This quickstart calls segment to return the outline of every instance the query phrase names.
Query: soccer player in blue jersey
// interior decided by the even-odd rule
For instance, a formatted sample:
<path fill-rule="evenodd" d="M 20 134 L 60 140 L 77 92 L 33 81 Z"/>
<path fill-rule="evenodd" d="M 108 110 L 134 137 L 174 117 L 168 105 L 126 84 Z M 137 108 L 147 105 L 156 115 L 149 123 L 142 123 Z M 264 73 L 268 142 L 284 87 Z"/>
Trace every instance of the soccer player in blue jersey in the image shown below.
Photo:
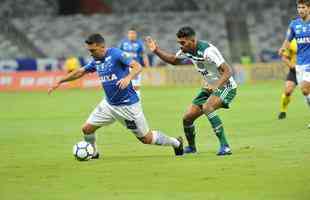
<path fill-rule="evenodd" d="M 127 37 L 122 40 L 119 45 L 120 49 L 125 52 L 135 60 L 140 63 L 141 66 L 148 67 L 149 63 L 144 51 L 144 44 L 142 40 L 138 39 L 138 35 L 136 29 L 132 28 L 127 32 Z M 136 92 L 140 98 L 140 94 L 141 80 L 142 78 L 141 73 L 135 77 L 132 81 L 133 87 Z"/>
<path fill-rule="evenodd" d="M 49 94 L 63 83 L 77 79 L 78 79 L 89 73 L 96 72 L 101 80 L 103 89 L 106 97 L 98 105 L 93 111 L 82 128 L 85 140 L 93 145 L 96 151 L 93 157 L 94 159 L 99 157 L 96 145 L 95 131 L 99 128 L 110 124 L 117 120 L 128 129 L 131 130 L 140 141 L 145 144 L 150 144 L 166 146 L 173 146 L 176 156 L 183 155 L 183 144 L 181 136 L 180 138 L 169 137 L 160 131 L 150 130 L 146 120 L 138 97 L 131 83 L 132 79 L 138 75 L 142 71 L 142 66 L 118 48 L 110 48 L 106 47 L 104 38 L 99 34 L 91 34 L 86 40 L 87 48 L 93 58 L 93 60 L 83 67 L 72 72 L 57 82 L 48 90 Z"/>
<path fill-rule="evenodd" d="M 297 51 L 296 74 L 298 83 L 309 107 L 310 107 L 310 0 L 297 0 L 297 10 L 299 17 L 296 19 L 290 22 L 286 37 L 279 51 L 279 54 L 282 55 L 289 49 L 290 42 L 295 38 L 297 42 Z M 310 123 L 307 127 L 310 128 Z"/>

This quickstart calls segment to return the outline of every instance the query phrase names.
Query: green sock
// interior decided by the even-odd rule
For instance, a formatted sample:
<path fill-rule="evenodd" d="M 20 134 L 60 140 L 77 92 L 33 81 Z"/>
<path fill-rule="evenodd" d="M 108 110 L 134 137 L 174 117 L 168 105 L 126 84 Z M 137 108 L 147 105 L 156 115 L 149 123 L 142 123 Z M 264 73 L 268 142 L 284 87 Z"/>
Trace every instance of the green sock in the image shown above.
<path fill-rule="evenodd" d="M 84 139 L 85 141 L 91 143 L 94 148 L 95 152 L 97 152 L 96 137 L 95 133 L 91 133 L 93 134 L 84 134 Z"/>
<path fill-rule="evenodd" d="M 211 124 L 214 131 L 219 140 L 221 146 L 226 145 L 228 145 L 228 143 L 225 136 L 223 125 L 220 119 L 216 113 L 214 112 L 207 114 L 208 119 Z"/>
<path fill-rule="evenodd" d="M 195 144 L 195 128 L 194 124 L 187 126 L 189 125 L 185 125 L 183 124 L 185 135 L 189 145 L 190 146 L 195 148 L 196 147 Z"/>

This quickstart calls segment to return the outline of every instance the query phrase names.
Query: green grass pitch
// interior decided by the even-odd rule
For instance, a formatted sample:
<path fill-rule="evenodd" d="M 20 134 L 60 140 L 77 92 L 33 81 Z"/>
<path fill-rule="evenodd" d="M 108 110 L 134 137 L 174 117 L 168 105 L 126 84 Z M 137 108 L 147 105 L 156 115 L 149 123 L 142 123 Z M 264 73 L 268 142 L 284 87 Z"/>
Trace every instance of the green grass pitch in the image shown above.
<path fill-rule="evenodd" d="M 229 110 L 222 110 L 218 112 L 222 120 L 234 155 L 226 157 L 217 157 L 218 142 L 206 118 L 202 117 L 196 122 L 198 133 L 197 139 L 199 154 L 175 158 L 170 147 L 147 146 L 142 144 L 128 131 L 120 125 L 116 123 L 106 128 L 99 129 L 97 136 L 102 159 L 86 162 L 75 161 L 71 152 L 73 144 L 82 139 L 80 128 L 92 110 L 100 100 L 102 95 L 101 90 L 81 90 L 57 91 L 50 96 L 43 92 L 35 93 L 0 93 L 0 152 L 1 156 L 0 167 L 0 200 L 7 200 L 122 200 L 148 200 L 169 199 L 186 200 L 306 200 L 310 200 L 310 130 L 306 128 L 310 118 L 310 113 L 299 90 L 296 90 L 289 108 L 288 119 L 281 121 L 277 120 L 280 96 L 283 86 L 283 81 L 243 85 L 239 87 L 238 94 Z M 150 127 L 161 130 L 172 136 L 183 135 L 181 121 L 184 112 L 199 89 L 198 87 L 145 87 L 142 92 L 143 96 L 143 105 Z"/>

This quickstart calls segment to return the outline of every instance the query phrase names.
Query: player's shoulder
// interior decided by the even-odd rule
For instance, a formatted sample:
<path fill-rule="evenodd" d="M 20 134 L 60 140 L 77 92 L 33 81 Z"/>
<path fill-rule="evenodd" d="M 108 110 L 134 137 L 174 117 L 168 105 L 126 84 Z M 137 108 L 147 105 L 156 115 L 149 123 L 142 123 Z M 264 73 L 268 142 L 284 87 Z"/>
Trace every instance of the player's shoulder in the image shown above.
<path fill-rule="evenodd" d="M 110 54 L 114 55 L 115 53 L 115 55 L 120 54 L 123 52 L 120 48 L 115 47 L 112 47 L 108 48 L 107 52 L 108 50 L 108 54 Z"/>
<path fill-rule="evenodd" d="M 205 54 L 203 54 L 205 58 L 216 58 L 224 61 L 224 59 L 222 55 L 222 54 L 217 47 L 212 44 L 208 42 L 208 46 L 209 47 L 205 48 L 204 53 Z"/>
<path fill-rule="evenodd" d="M 115 59 L 130 59 L 130 58 L 129 54 L 119 48 L 115 47 L 110 47 L 112 48 L 109 48 L 110 53 L 108 54 L 110 55 Z"/>
<path fill-rule="evenodd" d="M 202 40 L 198 40 L 198 48 L 205 49 L 209 48 L 211 45 L 208 41 Z"/>
<path fill-rule="evenodd" d="M 123 52 L 120 48 L 114 47 L 109 47 L 107 50 L 105 57 L 110 57 L 114 59 L 116 59 L 121 56 L 122 52 Z"/>
<path fill-rule="evenodd" d="M 295 25 L 303 23 L 301 18 L 299 17 L 294 17 L 290 22 L 291 27 L 293 25 Z"/>
<path fill-rule="evenodd" d="M 199 49 L 205 52 L 205 53 L 208 52 L 212 52 L 214 50 L 218 51 L 217 47 L 211 43 L 207 41 L 200 41 L 198 44 L 198 49 Z"/>

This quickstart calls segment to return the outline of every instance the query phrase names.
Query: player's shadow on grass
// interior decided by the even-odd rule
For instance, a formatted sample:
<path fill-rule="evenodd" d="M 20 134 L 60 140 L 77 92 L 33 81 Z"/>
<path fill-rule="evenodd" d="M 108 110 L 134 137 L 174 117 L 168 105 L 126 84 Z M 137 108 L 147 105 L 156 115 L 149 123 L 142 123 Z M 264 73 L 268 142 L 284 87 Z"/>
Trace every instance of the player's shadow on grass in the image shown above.
<path fill-rule="evenodd" d="M 182 156 L 178 156 L 165 154 L 157 154 L 139 155 L 116 155 L 103 157 L 102 159 L 105 160 L 120 162 L 120 160 L 129 161 L 137 161 L 156 160 L 176 160 L 189 159 L 193 159 L 197 158 L 198 159 L 202 157 L 211 156 L 211 155 L 214 156 L 214 152 L 198 152 L 200 153 L 192 154 L 186 154 Z"/>

